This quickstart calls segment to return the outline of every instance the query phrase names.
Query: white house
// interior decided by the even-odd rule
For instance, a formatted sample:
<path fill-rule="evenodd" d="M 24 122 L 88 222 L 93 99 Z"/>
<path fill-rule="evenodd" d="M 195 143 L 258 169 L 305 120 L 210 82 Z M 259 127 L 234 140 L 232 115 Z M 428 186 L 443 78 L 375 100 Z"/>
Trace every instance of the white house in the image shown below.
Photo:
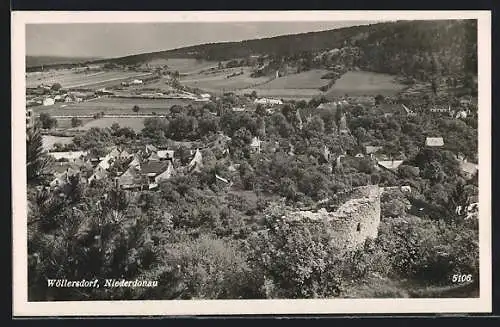
<path fill-rule="evenodd" d="M 65 159 L 69 161 L 74 161 L 81 158 L 86 156 L 87 155 L 87 151 L 68 151 L 66 152 L 49 152 L 48 154 L 53 157 L 56 161 L 63 159 Z"/>
<path fill-rule="evenodd" d="M 130 83 L 136 85 L 143 84 L 143 81 L 138 79 L 135 79 Z"/>
<path fill-rule="evenodd" d="M 426 146 L 431 147 L 440 147 L 444 145 L 444 141 L 442 137 L 427 137 L 425 143 Z"/>
<path fill-rule="evenodd" d="M 55 103 L 55 99 L 51 98 L 44 98 L 43 101 L 43 106 L 47 106 L 54 105 Z"/>
<path fill-rule="evenodd" d="M 200 94 L 200 97 L 203 98 L 210 99 L 211 97 L 211 95 L 206 93 L 202 94 Z"/>
<path fill-rule="evenodd" d="M 281 100 L 277 99 L 263 98 L 258 99 L 254 100 L 254 104 L 271 105 L 280 105 L 284 103 Z"/>

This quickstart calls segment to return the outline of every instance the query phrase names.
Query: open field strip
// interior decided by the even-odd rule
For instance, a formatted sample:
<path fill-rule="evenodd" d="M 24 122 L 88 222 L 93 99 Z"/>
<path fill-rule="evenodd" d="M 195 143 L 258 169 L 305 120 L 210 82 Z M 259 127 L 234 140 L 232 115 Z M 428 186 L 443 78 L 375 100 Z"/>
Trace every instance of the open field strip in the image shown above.
<path fill-rule="evenodd" d="M 375 95 L 379 94 L 384 95 L 394 95 L 403 90 L 405 86 L 397 82 L 394 76 L 386 74 L 377 73 L 362 71 L 350 71 L 341 76 L 330 89 L 326 92 L 327 96 L 342 96 L 346 94 L 351 95 Z"/>

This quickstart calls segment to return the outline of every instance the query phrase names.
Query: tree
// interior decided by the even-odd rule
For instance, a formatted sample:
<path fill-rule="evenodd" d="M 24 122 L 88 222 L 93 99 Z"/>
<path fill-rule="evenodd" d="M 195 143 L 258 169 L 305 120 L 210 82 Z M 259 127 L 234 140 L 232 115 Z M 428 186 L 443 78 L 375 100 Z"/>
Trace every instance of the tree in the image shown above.
<path fill-rule="evenodd" d="M 378 105 L 383 103 L 385 99 L 383 95 L 379 94 L 375 97 L 375 104 Z"/>
<path fill-rule="evenodd" d="M 81 125 L 82 125 L 82 121 L 76 117 L 72 117 L 71 122 L 71 126 L 73 127 L 77 127 Z"/>
<path fill-rule="evenodd" d="M 140 109 L 141 108 L 137 105 L 134 105 L 132 109 L 134 111 L 132 112 L 138 113 Z"/>
<path fill-rule="evenodd" d="M 53 118 L 47 113 L 41 113 L 39 117 L 39 119 L 41 123 L 43 129 L 51 129 L 57 127 L 57 119 Z"/>
<path fill-rule="evenodd" d="M 27 130 L 26 149 L 26 158 L 27 178 L 28 182 L 36 180 L 41 174 L 49 162 L 44 153 L 43 146 L 42 137 L 37 128 L 31 128 Z"/>
<path fill-rule="evenodd" d="M 51 90 L 55 91 L 59 91 L 62 87 L 60 83 L 55 83 L 51 86 Z"/>

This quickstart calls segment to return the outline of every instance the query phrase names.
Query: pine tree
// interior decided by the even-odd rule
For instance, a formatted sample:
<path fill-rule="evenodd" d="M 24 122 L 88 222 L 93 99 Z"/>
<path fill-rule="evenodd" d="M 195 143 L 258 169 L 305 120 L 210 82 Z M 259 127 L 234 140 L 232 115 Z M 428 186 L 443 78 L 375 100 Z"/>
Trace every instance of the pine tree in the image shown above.
<path fill-rule="evenodd" d="M 31 182 L 39 178 L 43 170 L 47 164 L 47 160 L 44 154 L 42 138 L 37 127 L 27 129 L 26 150 L 27 176 L 28 182 Z"/>

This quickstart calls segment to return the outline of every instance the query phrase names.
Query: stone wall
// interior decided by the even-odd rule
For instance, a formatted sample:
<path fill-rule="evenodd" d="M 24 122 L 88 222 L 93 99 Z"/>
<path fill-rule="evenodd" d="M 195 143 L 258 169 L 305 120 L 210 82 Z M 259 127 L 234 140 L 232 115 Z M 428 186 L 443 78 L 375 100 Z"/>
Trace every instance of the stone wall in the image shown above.
<path fill-rule="evenodd" d="M 326 209 L 321 209 L 316 212 L 308 211 L 294 211 L 286 215 L 287 220 L 296 223 L 325 223 L 334 237 L 333 245 L 342 250 L 351 250 L 363 245 L 367 238 L 377 238 L 381 212 L 380 205 L 380 190 L 377 184 L 353 189 L 348 200 L 338 207 L 338 209 L 332 212 L 327 212 Z"/>

